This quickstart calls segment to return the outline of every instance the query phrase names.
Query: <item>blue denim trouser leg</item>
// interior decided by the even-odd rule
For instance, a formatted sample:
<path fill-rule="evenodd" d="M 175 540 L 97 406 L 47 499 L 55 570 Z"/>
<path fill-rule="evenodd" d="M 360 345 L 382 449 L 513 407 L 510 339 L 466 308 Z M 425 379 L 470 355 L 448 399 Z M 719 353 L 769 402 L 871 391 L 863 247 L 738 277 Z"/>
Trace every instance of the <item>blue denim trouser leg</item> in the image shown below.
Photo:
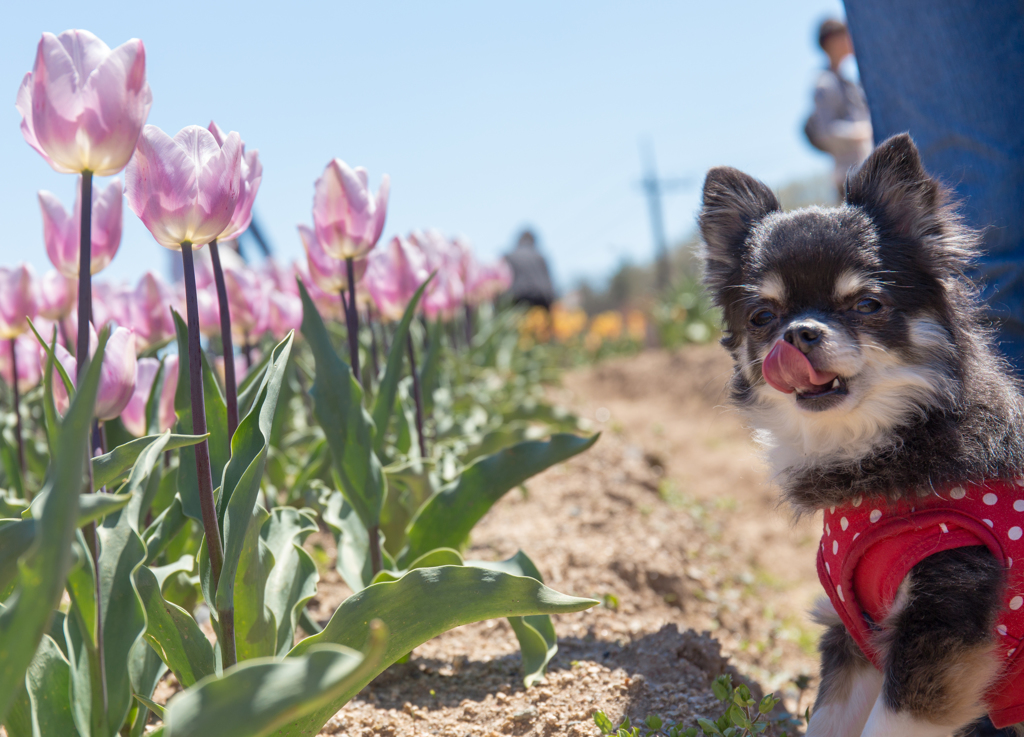
<path fill-rule="evenodd" d="M 1024 4 L 1019 0 L 845 0 L 846 8 L 862 81 L 869 103 L 876 142 L 908 130 L 920 149 L 926 169 L 954 188 L 962 202 L 967 224 L 984 230 L 984 254 L 976 271 L 992 316 L 998 320 L 1001 348 L 1024 374 Z"/>

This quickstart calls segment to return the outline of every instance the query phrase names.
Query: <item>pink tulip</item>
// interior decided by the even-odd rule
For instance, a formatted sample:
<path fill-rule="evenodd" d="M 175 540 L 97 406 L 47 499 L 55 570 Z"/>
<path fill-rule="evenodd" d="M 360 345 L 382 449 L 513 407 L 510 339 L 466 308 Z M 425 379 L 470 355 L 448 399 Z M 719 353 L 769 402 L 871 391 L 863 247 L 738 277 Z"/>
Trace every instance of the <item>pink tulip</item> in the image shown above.
<path fill-rule="evenodd" d="M 258 364 L 262 358 L 263 354 L 258 348 L 253 347 L 248 351 L 248 355 L 252 362 L 251 365 L 245 353 L 236 354 L 234 357 L 235 368 L 239 377 L 245 377 L 253 366 Z M 224 358 L 219 356 L 214 359 L 214 367 L 222 382 L 225 380 L 225 371 Z"/>
<path fill-rule="evenodd" d="M 38 312 L 38 287 L 33 269 L 29 264 L 23 263 L 18 267 L 12 268 L 0 267 L 0 339 L 14 338 L 28 331 L 28 320 L 35 318 Z"/>
<path fill-rule="evenodd" d="M 482 264 L 474 261 L 469 271 L 466 286 L 466 298 L 469 303 L 476 306 L 488 301 L 492 300 L 509 289 L 512 281 L 512 275 L 510 267 L 503 258 L 492 264 Z"/>
<path fill-rule="evenodd" d="M 406 240 L 396 236 L 385 247 L 374 250 L 367 259 L 369 263 L 364 280 L 366 287 L 381 315 L 387 320 L 397 320 L 401 318 L 407 305 L 417 290 L 429 276 L 426 265 L 426 259 L 421 249 L 414 246 Z"/>
<path fill-rule="evenodd" d="M 325 252 L 335 259 L 362 258 L 374 247 L 380 237 L 386 216 L 389 188 L 389 176 L 383 175 L 376 198 L 369 192 L 367 171 L 361 167 L 354 170 L 338 158 L 329 163 L 320 179 L 316 181 L 313 212 L 316 234 Z"/>
<path fill-rule="evenodd" d="M 301 280 L 308 293 L 321 315 L 325 318 L 336 320 L 344 320 L 344 315 L 339 291 L 328 292 L 322 289 L 312 277 L 306 264 L 300 264 L 296 270 L 298 280 Z"/>
<path fill-rule="evenodd" d="M 246 267 L 241 269 L 231 268 L 224 268 L 224 277 L 231 320 L 232 337 L 243 343 L 251 343 L 267 330 L 269 317 L 268 298 L 270 289 L 266 289 L 256 273 L 251 269 Z"/>
<path fill-rule="evenodd" d="M 26 74 L 17 95 L 16 107 L 23 117 L 21 128 L 26 141 L 41 154 L 56 171 L 67 173 L 91 172 L 101 177 L 118 173 L 128 163 L 152 104 L 152 95 L 145 76 L 145 48 L 140 40 L 132 39 L 113 50 L 87 30 L 68 30 L 57 36 L 45 32 L 39 43 L 33 71 Z"/>
<path fill-rule="evenodd" d="M 253 204 L 261 182 L 262 172 L 262 166 L 258 156 L 258 150 L 245 151 L 245 146 L 243 141 L 240 169 L 240 179 L 241 189 L 234 213 L 228 225 L 218 238 L 220 240 L 230 240 L 238 237 L 247 230 L 251 222 Z M 212 120 L 208 129 L 214 136 L 218 145 L 223 146 L 227 136 Z"/>
<path fill-rule="evenodd" d="M 464 286 L 456 270 L 450 264 L 446 264 L 439 269 L 425 291 L 422 301 L 422 310 L 431 321 L 440 317 L 447 320 L 452 318 L 456 310 L 463 303 L 465 295 Z"/>
<path fill-rule="evenodd" d="M 39 345 L 35 336 L 30 333 L 25 333 L 15 338 L 16 350 L 16 358 L 18 377 L 18 387 L 23 393 L 38 384 L 41 378 L 42 370 Z M 0 375 L 9 386 L 13 385 L 13 367 L 11 357 L 11 340 L 0 341 Z M 36 327 L 46 339 L 53 333 L 51 328 L 37 323 Z"/>
<path fill-rule="evenodd" d="M 137 375 L 137 364 L 134 332 L 130 329 L 119 327 L 112 331 L 104 353 L 100 382 L 94 413 L 97 419 L 105 421 L 119 416 L 130 400 L 135 390 Z M 72 381 L 76 385 L 77 361 L 62 345 L 56 347 L 56 356 Z M 55 403 L 59 412 L 64 415 L 69 405 L 69 400 L 61 378 L 55 374 L 53 381 Z M 90 356 L 94 354 L 98 341 L 96 332 L 90 323 Z"/>
<path fill-rule="evenodd" d="M 197 304 L 200 330 L 201 334 L 209 336 L 219 336 L 221 332 L 219 303 L 216 293 L 211 288 L 197 293 Z"/>
<path fill-rule="evenodd" d="M 61 320 L 69 315 L 74 307 L 77 294 L 77 283 L 54 269 L 50 269 L 40 278 L 38 293 L 38 313 L 49 320 Z"/>
<path fill-rule="evenodd" d="M 44 239 L 48 256 L 55 267 L 69 279 L 79 276 L 79 258 L 81 223 L 81 178 L 79 176 L 73 213 L 69 214 L 56 196 L 46 190 L 38 193 L 43 219 Z M 108 266 L 118 250 L 122 233 L 122 187 L 119 179 L 115 179 L 104 189 L 92 188 L 91 255 L 90 273 L 95 274 Z"/>
<path fill-rule="evenodd" d="M 211 252 L 208 248 L 196 252 L 194 259 L 194 267 L 197 287 L 200 291 L 208 289 L 212 292 L 215 288 L 215 278 Z M 247 269 L 247 264 L 237 251 L 229 247 L 220 247 L 218 251 L 220 258 L 222 269 Z"/>
<path fill-rule="evenodd" d="M 299 293 L 296 280 L 297 272 L 295 263 L 284 265 L 278 264 L 273 257 L 267 257 L 258 270 L 262 279 L 273 286 L 275 290 L 298 297 Z"/>
<path fill-rule="evenodd" d="M 130 296 L 129 305 L 130 324 L 136 332 L 136 337 L 140 341 L 139 350 L 145 350 L 152 346 L 157 345 L 175 336 L 175 326 L 171 309 L 177 301 L 170 287 L 157 275 L 152 272 L 145 272 Z"/>
<path fill-rule="evenodd" d="M 302 305 L 299 297 L 282 291 L 274 291 L 269 293 L 269 304 L 268 323 L 270 332 L 276 340 L 281 340 L 289 331 L 300 329 L 302 320 Z"/>
<path fill-rule="evenodd" d="M 140 437 L 147 434 L 147 425 L 146 408 L 160 364 L 158 358 L 138 358 L 137 365 L 137 379 L 134 392 L 120 416 L 125 428 L 133 435 Z M 160 391 L 157 401 L 157 423 L 156 432 L 161 433 L 174 427 L 176 420 L 174 400 L 178 377 L 178 354 L 169 354 L 164 360 Z"/>
<path fill-rule="evenodd" d="M 120 283 L 97 282 L 93 284 L 92 297 L 93 325 L 101 325 L 101 328 L 111 322 L 121 327 L 127 327 L 132 326 L 132 292 L 126 284 Z"/>
<path fill-rule="evenodd" d="M 327 254 L 314 230 L 304 225 L 299 225 L 298 229 L 307 255 L 309 274 L 314 283 L 323 291 L 330 294 L 338 294 L 348 288 L 347 269 L 345 261 L 333 257 Z M 366 259 L 361 258 L 354 261 L 354 272 L 358 281 L 366 271 L 368 265 Z"/>
<path fill-rule="evenodd" d="M 160 244 L 172 250 L 180 250 L 182 243 L 187 242 L 199 247 L 218 237 L 232 219 L 241 191 L 241 140 L 236 132 L 229 133 L 221 147 L 209 131 L 198 126 L 187 126 L 172 138 L 155 126 L 147 125 L 142 130 L 135 153 L 125 171 L 126 185 L 125 194 L 131 209 L 140 218 Z"/>

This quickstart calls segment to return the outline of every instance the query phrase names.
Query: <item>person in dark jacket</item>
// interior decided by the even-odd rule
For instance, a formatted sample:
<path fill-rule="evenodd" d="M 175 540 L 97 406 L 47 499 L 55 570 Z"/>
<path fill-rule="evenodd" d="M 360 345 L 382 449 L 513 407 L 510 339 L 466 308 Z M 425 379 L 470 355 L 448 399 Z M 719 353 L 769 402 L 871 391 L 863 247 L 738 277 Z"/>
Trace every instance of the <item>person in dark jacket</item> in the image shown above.
<path fill-rule="evenodd" d="M 535 234 L 529 230 L 524 230 L 519 237 L 517 245 L 505 258 L 513 273 L 513 278 L 510 290 L 514 304 L 540 307 L 549 311 L 555 298 L 555 294 L 547 263 L 544 257 L 537 248 Z"/>

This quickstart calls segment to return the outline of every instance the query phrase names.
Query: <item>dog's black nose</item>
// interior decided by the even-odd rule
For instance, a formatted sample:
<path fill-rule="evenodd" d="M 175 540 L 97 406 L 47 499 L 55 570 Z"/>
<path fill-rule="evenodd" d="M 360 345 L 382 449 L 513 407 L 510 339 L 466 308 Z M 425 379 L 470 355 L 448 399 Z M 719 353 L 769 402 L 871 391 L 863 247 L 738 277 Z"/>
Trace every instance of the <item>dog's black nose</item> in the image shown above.
<path fill-rule="evenodd" d="M 784 334 L 784 339 L 789 343 L 800 349 L 805 354 L 810 352 L 821 341 L 822 335 L 821 329 L 816 325 L 812 323 L 797 323 L 789 327 Z"/>

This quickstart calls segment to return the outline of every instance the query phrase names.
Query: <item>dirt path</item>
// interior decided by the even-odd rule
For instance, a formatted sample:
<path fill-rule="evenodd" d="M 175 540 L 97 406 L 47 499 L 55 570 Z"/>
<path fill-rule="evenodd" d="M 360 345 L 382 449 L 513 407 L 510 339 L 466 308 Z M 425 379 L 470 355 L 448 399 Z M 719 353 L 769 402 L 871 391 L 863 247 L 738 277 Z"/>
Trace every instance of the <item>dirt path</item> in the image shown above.
<path fill-rule="evenodd" d="M 818 593 L 813 563 L 817 534 L 813 519 L 794 526 L 775 506 L 754 446 L 734 415 L 719 407 L 730 363 L 719 347 L 693 347 L 675 354 L 651 352 L 569 374 L 555 394 L 604 433 L 593 450 L 528 482 L 528 493 L 510 492 L 474 530 L 469 558 L 501 559 L 523 548 L 537 564 L 549 585 L 563 592 L 606 600 L 606 605 L 582 613 L 554 618 L 561 645 L 545 683 L 527 691 L 522 688 L 516 641 L 506 621 L 492 621 L 459 628 L 417 649 L 410 663 L 389 670 L 329 722 L 323 735 L 442 735 L 448 737 L 511 735 L 596 735 L 591 714 L 600 708 L 615 720 L 627 713 L 634 721 L 651 713 L 693 725 L 696 716 L 711 716 L 718 705 L 708 690 L 710 681 L 728 667 L 787 697 L 787 707 L 794 709 L 800 696 L 793 679 L 816 673 L 815 630 L 804 614 Z M 313 612 L 325 619 L 347 592 L 333 572 L 326 572 Z M 333 555 L 329 539 L 321 536 L 308 543 L 321 546 L 328 562 Z"/>

